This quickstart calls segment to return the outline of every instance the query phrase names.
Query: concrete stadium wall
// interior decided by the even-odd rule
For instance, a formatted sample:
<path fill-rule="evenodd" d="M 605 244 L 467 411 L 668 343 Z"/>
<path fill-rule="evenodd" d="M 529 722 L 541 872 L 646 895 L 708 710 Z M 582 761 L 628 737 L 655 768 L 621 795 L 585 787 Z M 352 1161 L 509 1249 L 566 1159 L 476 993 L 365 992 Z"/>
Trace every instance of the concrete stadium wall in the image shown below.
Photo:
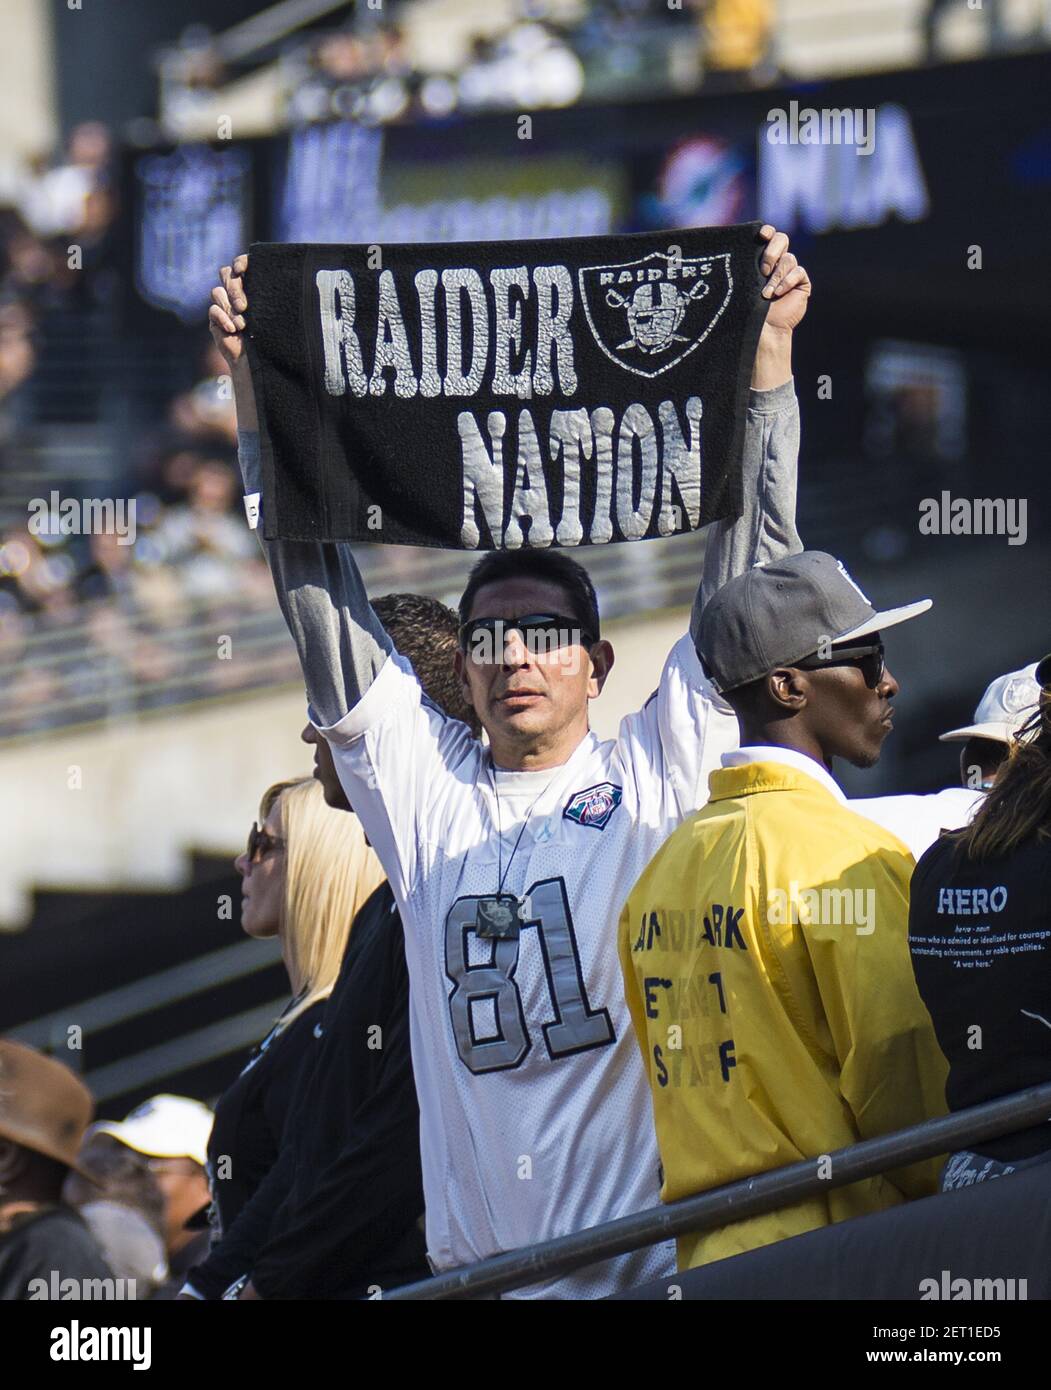
<path fill-rule="evenodd" d="M 48 14 L 38 0 L 5 0 L 2 9 L 3 42 L 0 46 L 0 127 L 4 132 L 3 148 L 0 152 L 0 188 L 10 191 L 10 181 L 18 176 L 22 160 L 49 153 L 58 134 L 54 102 L 52 37 Z"/>

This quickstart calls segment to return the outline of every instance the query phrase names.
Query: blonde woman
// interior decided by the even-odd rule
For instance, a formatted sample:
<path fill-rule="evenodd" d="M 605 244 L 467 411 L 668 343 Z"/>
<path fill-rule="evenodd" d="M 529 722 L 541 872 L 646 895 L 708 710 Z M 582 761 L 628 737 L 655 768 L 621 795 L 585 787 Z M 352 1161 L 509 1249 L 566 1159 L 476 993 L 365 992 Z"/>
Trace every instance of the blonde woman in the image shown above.
<path fill-rule="evenodd" d="M 297 1083 L 297 1099 L 287 1118 L 279 1158 L 233 1225 L 211 1249 L 205 1262 L 190 1270 L 180 1298 L 357 1299 L 427 1277 L 418 1107 L 409 1036 L 409 982 L 402 925 L 389 883 L 383 882 L 364 903 L 355 919 L 338 978 Z M 412 665 L 428 698 L 451 719 L 462 720 L 478 737 L 481 725 L 464 699 L 453 661 L 458 645 L 459 616 L 435 599 L 405 592 L 377 598 L 373 607 L 399 652 Z M 331 748 L 310 724 L 301 735 L 315 751 L 314 778 L 337 815 L 351 810 L 334 766 Z M 258 903 L 266 890 L 262 859 L 250 894 Z"/>
<path fill-rule="evenodd" d="M 255 939 L 279 938 L 292 993 L 290 1002 L 238 1077 L 218 1101 L 208 1153 L 214 1203 L 220 1231 L 227 1231 L 277 1159 L 286 1116 L 295 1094 L 299 1072 L 336 980 L 352 923 L 360 908 L 386 877 L 355 816 L 328 808 L 318 781 L 307 779 L 276 784 L 265 793 L 260 806 L 261 825 L 253 824 L 246 849 L 234 862 L 242 878 L 242 928 Z"/>

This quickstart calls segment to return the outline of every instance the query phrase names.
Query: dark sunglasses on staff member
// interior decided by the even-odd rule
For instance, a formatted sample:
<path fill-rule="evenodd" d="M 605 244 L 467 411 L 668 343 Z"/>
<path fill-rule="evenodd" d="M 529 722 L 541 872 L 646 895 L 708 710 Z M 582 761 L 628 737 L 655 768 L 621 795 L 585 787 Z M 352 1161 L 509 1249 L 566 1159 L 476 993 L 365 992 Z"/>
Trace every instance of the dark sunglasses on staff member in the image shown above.
<path fill-rule="evenodd" d="M 876 689 L 882 680 L 885 672 L 885 651 L 883 642 L 873 644 L 830 647 L 828 657 L 814 656 L 792 663 L 797 669 L 811 671 L 839 665 L 858 665 L 869 689 Z"/>

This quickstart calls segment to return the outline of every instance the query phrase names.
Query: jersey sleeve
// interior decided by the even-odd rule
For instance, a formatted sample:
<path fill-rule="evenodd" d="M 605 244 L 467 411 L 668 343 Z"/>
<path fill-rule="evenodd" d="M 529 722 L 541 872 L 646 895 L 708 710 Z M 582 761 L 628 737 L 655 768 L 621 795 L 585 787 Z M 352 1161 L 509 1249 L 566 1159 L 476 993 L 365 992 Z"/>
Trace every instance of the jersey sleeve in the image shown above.
<path fill-rule="evenodd" d="M 632 955 L 635 935 L 632 929 L 632 907 L 638 899 L 634 890 L 622 909 L 618 926 L 618 951 L 624 987 L 625 998 L 649 1083 L 652 1090 L 653 1082 L 652 1059 L 646 1017 Z"/>
<path fill-rule="evenodd" d="M 848 803 L 853 810 L 889 830 L 907 845 L 917 862 L 945 831 L 955 830 L 967 824 L 984 798 L 984 792 L 960 788 L 946 788 L 937 793 L 893 795 L 884 797 L 851 799 Z"/>
<path fill-rule="evenodd" d="M 708 801 L 708 774 L 720 766 L 721 755 L 739 747 L 739 726 L 731 706 L 713 690 L 702 669 L 690 635 L 685 635 L 676 643 L 666 661 L 658 688 L 641 711 L 622 720 L 617 741 L 627 773 L 632 778 L 635 801 L 641 816 L 646 823 L 674 824 Z"/>
<path fill-rule="evenodd" d="M 310 720 L 331 745 L 335 767 L 348 800 L 385 869 L 396 897 L 402 902 L 438 850 L 430 833 L 440 801 L 477 780 L 481 746 L 464 723 L 449 716 L 426 697 L 408 661 L 395 652 L 390 655 L 367 690 L 344 717 L 332 725 L 323 724 L 311 707 Z"/>
<path fill-rule="evenodd" d="M 342 785 L 397 894 L 405 894 L 419 869 L 422 847 L 416 842 L 421 813 L 468 759 L 479 759 L 476 741 L 464 724 L 448 717 L 425 698 L 410 665 L 394 651 L 393 643 L 370 604 L 350 546 L 345 543 L 297 542 L 261 539 L 281 609 L 297 650 L 307 690 L 311 723 L 329 740 Z M 261 487 L 258 433 L 239 433 L 239 459 L 250 516 L 258 525 Z"/>

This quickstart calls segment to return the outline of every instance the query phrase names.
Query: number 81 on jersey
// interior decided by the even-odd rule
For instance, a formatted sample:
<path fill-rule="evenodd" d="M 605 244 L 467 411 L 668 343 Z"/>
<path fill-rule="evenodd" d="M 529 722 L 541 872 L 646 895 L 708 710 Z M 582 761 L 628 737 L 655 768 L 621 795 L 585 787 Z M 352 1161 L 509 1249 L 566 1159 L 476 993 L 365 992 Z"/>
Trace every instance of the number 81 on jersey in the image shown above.
<path fill-rule="evenodd" d="M 516 1068 L 533 1047 L 515 974 L 519 963 L 520 934 L 502 938 L 479 938 L 476 932 L 478 896 L 460 898 L 452 905 L 446 919 L 445 940 L 446 972 L 453 985 L 448 1002 L 458 1055 L 472 1073 L 479 1074 Z M 614 1043 L 615 1033 L 607 1008 L 592 1009 L 584 983 L 576 940 L 563 879 L 555 877 L 532 885 L 525 898 L 531 905 L 531 916 L 521 924 L 521 929 L 538 931 L 553 1017 L 541 1027 L 550 1058 L 556 1059 Z M 491 1004 L 494 1035 L 478 1038 L 473 1011 L 484 1003 Z M 467 944 L 472 933 L 489 948 L 489 960 L 469 965 Z"/>

